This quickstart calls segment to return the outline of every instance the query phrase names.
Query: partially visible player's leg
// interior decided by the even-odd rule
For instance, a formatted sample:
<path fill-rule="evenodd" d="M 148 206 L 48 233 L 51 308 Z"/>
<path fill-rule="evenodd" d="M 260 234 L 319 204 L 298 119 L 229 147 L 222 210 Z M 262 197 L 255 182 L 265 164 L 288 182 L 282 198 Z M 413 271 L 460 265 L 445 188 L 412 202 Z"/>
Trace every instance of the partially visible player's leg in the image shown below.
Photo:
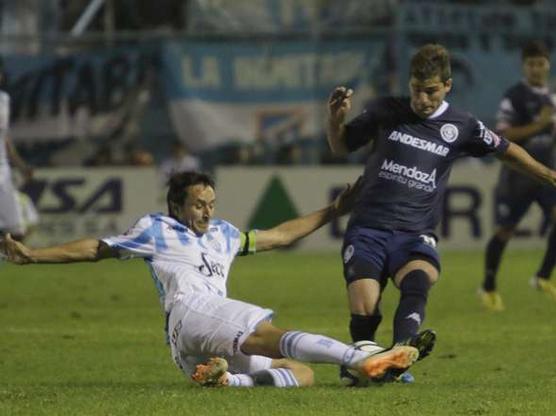
<path fill-rule="evenodd" d="M 400 292 L 400 300 L 394 318 L 394 343 L 403 343 L 418 333 L 419 329 L 425 318 L 425 310 L 428 297 L 428 293 L 431 287 L 437 280 L 439 276 L 438 268 L 429 261 L 422 259 L 410 261 L 400 268 L 394 276 L 394 281 Z"/>
<path fill-rule="evenodd" d="M 349 330 L 353 342 L 368 340 L 374 341 L 378 327 L 382 320 L 382 315 L 379 308 L 381 289 L 380 284 L 377 280 L 368 278 L 356 278 L 349 283 L 347 288 L 348 294 L 348 300 L 351 316 Z"/>
<path fill-rule="evenodd" d="M 504 305 L 501 297 L 497 291 L 497 278 L 498 272 L 507 243 L 512 237 L 518 224 L 528 210 L 534 199 L 534 193 L 524 190 L 514 192 L 509 194 L 507 189 L 498 189 L 495 198 L 495 218 L 497 229 L 487 244 L 485 252 L 484 274 L 482 284 L 478 291 L 479 298 L 484 307 L 492 311 L 500 311 L 504 310 Z"/>
<path fill-rule="evenodd" d="M 312 369 L 306 365 L 289 359 L 271 359 L 267 357 L 255 355 L 250 356 L 240 353 L 229 359 L 229 363 L 221 357 L 212 358 L 196 366 L 191 378 L 202 386 L 252 387 L 263 386 L 286 387 L 304 387 L 313 385 L 314 378 Z"/>
<path fill-rule="evenodd" d="M 506 225 L 498 228 L 487 244 L 485 256 L 485 273 L 482 285 L 483 290 L 486 292 L 492 292 L 496 291 L 496 278 L 501 261 L 503 253 L 508 242 L 512 237 L 515 230 L 515 225 Z"/>
<path fill-rule="evenodd" d="M 374 354 L 356 349 L 332 338 L 317 334 L 313 334 L 300 331 L 287 331 L 277 328 L 268 322 L 261 322 L 256 329 L 243 343 L 240 349 L 246 354 L 264 355 L 275 358 L 284 357 L 304 362 L 323 363 L 342 365 L 352 368 L 372 379 L 381 379 L 389 369 L 405 369 L 411 366 L 418 358 L 418 350 L 410 346 L 395 346 L 391 349 L 387 350 L 377 346 L 377 350 Z"/>
<path fill-rule="evenodd" d="M 349 328 L 353 342 L 368 340 L 374 341 L 377 329 L 382 320 L 382 315 L 379 308 L 381 293 L 387 281 L 382 272 L 386 256 L 386 247 L 392 234 L 386 231 L 364 228 L 352 227 L 346 233 L 342 250 L 343 268 L 344 279 L 347 285 L 348 299 L 351 316 Z"/>
<path fill-rule="evenodd" d="M 261 370 L 257 372 L 250 374 L 256 386 L 272 385 L 278 387 L 308 387 L 314 385 L 314 374 L 312 369 L 308 366 L 294 360 L 282 358 L 284 359 L 272 359 L 272 368 L 265 370 Z"/>
<path fill-rule="evenodd" d="M 550 280 L 551 275 L 556 263 L 556 207 L 553 206 L 550 215 L 552 222 L 551 228 L 548 234 L 547 245 L 545 253 L 540 267 L 536 274 L 532 279 L 531 284 L 538 289 L 546 293 L 547 295 L 556 300 L 556 286 Z"/>
<path fill-rule="evenodd" d="M 486 309 L 493 311 L 501 311 L 505 309 L 501 296 L 496 290 L 497 286 L 496 281 L 497 275 L 504 251 L 508 242 L 512 238 L 516 225 L 507 225 L 499 228 L 493 235 L 486 246 L 485 257 L 485 271 L 483 281 L 478 291 L 479 298 Z"/>

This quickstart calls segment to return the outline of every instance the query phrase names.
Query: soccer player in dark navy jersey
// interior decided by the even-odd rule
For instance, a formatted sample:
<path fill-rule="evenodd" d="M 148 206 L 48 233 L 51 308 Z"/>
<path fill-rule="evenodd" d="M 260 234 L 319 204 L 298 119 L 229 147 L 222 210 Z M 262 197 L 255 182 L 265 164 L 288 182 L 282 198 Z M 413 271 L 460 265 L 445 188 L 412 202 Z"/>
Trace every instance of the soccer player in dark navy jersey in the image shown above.
<path fill-rule="evenodd" d="M 539 42 L 531 42 L 522 49 L 522 59 L 524 79 L 509 89 L 502 99 L 497 116 L 496 130 L 509 140 L 520 145 L 530 153 L 534 158 L 548 166 L 554 166 L 554 119 L 555 107 L 548 85 L 550 66 L 549 53 L 545 45 Z M 479 294 L 484 306 L 493 311 L 502 311 L 504 307 L 502 299 L 496 290 L 496 276 L 506 244 L 511 238 L 519 222 L 526 213 L 533 202 L 537 202 L 547 217 L 554 223 L 556 219 L 556 189 L 532 180 L 502 166 L 496 190 L 496 215 L 497 229 L 487 245 L 484 278 Z M 532 286 L 543 291 L 556 300 L 556 288 L 549 279 L 556 261 L 556 228 L 553 224 L 548 234 L 548 242 L 545 254 L 539 269 L 531 280 Z"/>
<path fill-rule="evenodd" d="M 439 220 L 442 198 L 453 162 L 460 157 L 493 154 L 511 167 L 522 171 L 542 182 L 556 186 L 556 173 L 538 162 L 519 146 L 495 134 L 470 114 L 454 108 L 444 100 L 452 85 L 449 55 L 446 49 L 439 45 L 430 44 L 424 46 L 412 57 L 410 69 L 410 96 L 406 98 L 389 97 L 376 99 L 358 116 L 347 124 L 345 120 L 351 105 L 352 90 L 342 87 L 335 88 L 329 99 L 328 142 L 334 154 L 345 154 L 372 142 L 373 148 L 365 168 L 362 189 L 351 215 L 344 239 L 342 251 L 351 317 L 350 330 L 353 341 L 373 339 L 382 318 L 379 308 L 380 297 L 388 278 L 392 278 L 401 295 L 394 321 L 394 342 L 403 343 L 416 334 L 425 317 L 425 307 L 430 287 L 439 278 L 440 262 L 436 249 L 437 240 L 434 230 Z"/>

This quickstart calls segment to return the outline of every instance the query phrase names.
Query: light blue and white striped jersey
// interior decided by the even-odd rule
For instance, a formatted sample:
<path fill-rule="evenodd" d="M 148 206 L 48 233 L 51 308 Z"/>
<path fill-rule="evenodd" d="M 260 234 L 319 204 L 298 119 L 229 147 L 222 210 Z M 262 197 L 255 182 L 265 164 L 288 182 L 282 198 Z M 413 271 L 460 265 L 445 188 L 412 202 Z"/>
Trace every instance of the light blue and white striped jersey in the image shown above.
<path fill-rule="evenodd" d="M 230 267 L 236 255 L 245 253 L 238 253 L 245 240 L 245 234 L 228 222 L 218 219 L 211 220 L 208 231 L 201 236 L 196 235 L 193 231 L 174 219 L 162 214 L 149 214 L 139 219 L 135 225 L 124 234 L 101 239 L 108 245 L 119 250 L 119 259 L 143 258 L 148 265 L 160 295 L 160 300 L 167 314 L 174 303 L 180 299 L 181 295 L 195 291 L 214 294 L 225 297 L 227 293 L 226 284 Z"/>
<path fill-rule="evenodd" d="M 6 180 L 10 178 L 10 168 L 8 159 L 7 155 L 6 142 L 6 137 L 8 133 L 9 128 L 10 108 L 10 98 L 8 94 L 4 91 L 0 91 L 0 179 Z"/>

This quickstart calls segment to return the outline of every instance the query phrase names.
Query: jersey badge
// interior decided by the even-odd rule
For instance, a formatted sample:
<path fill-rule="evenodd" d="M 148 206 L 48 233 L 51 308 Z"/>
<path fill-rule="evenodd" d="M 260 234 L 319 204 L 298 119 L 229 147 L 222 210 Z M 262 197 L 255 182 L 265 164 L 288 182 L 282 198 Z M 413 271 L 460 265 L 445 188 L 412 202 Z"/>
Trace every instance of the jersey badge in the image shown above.
<path fill-rule="evenodd" d="M 452 143 L 453 142 L 458 138 L 459 132 L 458 128 L 455 125 L 448 123 L 441 126 L 440 133 L 443 140 L 448 143 Z"/>

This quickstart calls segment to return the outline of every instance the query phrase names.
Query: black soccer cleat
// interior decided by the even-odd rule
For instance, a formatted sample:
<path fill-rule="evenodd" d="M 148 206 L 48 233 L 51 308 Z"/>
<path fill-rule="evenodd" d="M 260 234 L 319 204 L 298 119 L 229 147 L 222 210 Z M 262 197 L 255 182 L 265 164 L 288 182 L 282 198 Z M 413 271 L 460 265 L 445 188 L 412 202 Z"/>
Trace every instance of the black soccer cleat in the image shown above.
<path fill-rule="evenodd" d="M 428 356 L 432 351 L 434 347 L 436 340 L 436 331 L 429 329 L 427 329 L 413 336 L 404 342 L 400 343 L 402 345 L 407 345 L 415 347 L 419 352 L 419 356 L 418 361 Z"/>
<path fill-rule="evenodd" d="M 420 360 L 428 356 L 433 350 L 436 340 L 436 332 L 430 329 L 426 329 L 404 341 L 394 344 L 397 345 L 406 345 L 415 347 L 419 352 L 419 356 L 417 360 Z M 385 376 L 383 382 L 394 382 L 399 381 L 404 382 L 403 376 L 405 372 L 398 369 L 390 369 Z"/>

